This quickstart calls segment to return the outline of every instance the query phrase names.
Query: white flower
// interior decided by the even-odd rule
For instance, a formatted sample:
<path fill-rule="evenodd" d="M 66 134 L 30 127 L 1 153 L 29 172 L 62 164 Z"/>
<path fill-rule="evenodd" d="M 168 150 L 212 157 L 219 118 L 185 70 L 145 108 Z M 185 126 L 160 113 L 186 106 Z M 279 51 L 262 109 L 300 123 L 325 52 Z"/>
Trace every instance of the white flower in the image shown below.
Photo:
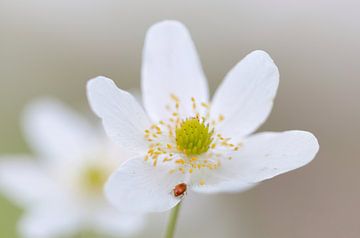
<path fill-rule="evenodd" d="M 143 53 L 142 80 L 143 101 L 147 115 L 130 94 L 117 88 L 113 81 L 104 77 L 96 78 L 88 82 L 88 97 L 92 108 L 97 115 L 102 118 L 106 132 L 113 140 L 131 151 L 130 159 L 111 175 L 105 186 L 105 192 L 109 200 L 120 209 L 138 211 L 165 211 L 175 206 L 181 199 L 183 194 L 189 190 L 204 193 L 238 192 L 251 187 L 262 181 L 305 165 L 313 159 L 319 148 L 317 140 L 311 133 L 303 131 L 267 132 L 251 135 L 266 119 L 271 111 L 279 80 L 278 69 L 268 54 L 262 51 L 255 51 L 249 54 L 229 72 L 215 94 L 210 105 L 208 87 L 198 56 L 188 31 L 181 23 L 173 21 L 163 21 L 152 26 L 147 34 Z"/>
<path fill-rule="evenodd" d="M 128 235 L 138 230 L 143 225 L 143 217 L 116 212 L 106 200 L 103 195 L 103 185 L 109 174 L 123 162 L 123 154 L 108 141 L 99 128 L 94 128 L 82 117 L 55 100 L 43 100 L 31 103 L 25 112 L 24 119 L 25 134 L 31 147 L 35 150 L 40 158 L 36 160 L 29 159 L 28 156 L 11 156 L 0 160 L 0 190 L 19 205 L 26 208 L 26 213 L 19 223 L 19 230 L 22 236 L 34 238 L 56 237 L 64 235 L 71 235 L 83 229 L 88 229 L 111 235 Z"/>

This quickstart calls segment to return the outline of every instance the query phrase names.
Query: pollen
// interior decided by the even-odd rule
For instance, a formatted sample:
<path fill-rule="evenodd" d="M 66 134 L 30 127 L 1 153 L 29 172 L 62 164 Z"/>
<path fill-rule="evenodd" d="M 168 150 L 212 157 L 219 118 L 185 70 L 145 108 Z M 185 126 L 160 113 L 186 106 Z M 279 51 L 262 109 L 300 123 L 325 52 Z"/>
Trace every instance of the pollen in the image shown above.
<path fill-rule="evenodd" d="M 183 102 L 175 94 L 170 94 L 170 103 L 165 105 L 169 116 L 152 125 L 144 131 L 144 138 L 148 143 L 148 150 L 143 160 L 155 167 L 160 166 L 165 163 L 169 170 L 169 174 L 177 173 L 189 175 L 198 173 L 201 170 L 214 170 L 221 167 L 221 160 L 224 159 L 232 160 L 233 158 L 228 156 L 225 152 L 230 151 L 238 152 L 242 147 L 242 142 L 234 141 L 230 138 L 223 136 L 220 131 L 216 130 L 217 125 L 224 120 L 224 115 L 220 114 L 215 119 L 211 119 L 209 114 L 210 106 L 209 104 L 197 101 L 195 97 L 191 97 L 190 105 L 193 110 L 189 113 L 189 117 L 183 117 L 180 108 L 183 108 Z M 204 185 L 206 180 L 201 180 L 198 184 Z"/>
<path fill-rule="evenodd" d="M 176 129 L 176 140 L 177 148 L 185 154 L 188 155 L 198 155 L 207 152 L 213 140 L 213 131 L 209 129 L 209 125 L 207 125 L 197 117 L 192 117 L 194 118 L 189 118 L 181 122 L 181 123 Z"/>

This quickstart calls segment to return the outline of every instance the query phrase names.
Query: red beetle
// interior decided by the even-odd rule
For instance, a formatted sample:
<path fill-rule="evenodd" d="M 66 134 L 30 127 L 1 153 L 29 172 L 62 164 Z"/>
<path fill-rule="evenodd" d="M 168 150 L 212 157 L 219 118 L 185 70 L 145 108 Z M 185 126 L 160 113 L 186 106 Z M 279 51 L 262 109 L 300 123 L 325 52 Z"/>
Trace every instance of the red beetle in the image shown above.
<path fill-rule="evenodd" d="M 187 189 L 187 185 L 184 183 L 179 183 L 181 184 L 177 184 L 174 188 L 173 190 L 173 194 L 176 198 L 177 197 L 184 195 Z"/>

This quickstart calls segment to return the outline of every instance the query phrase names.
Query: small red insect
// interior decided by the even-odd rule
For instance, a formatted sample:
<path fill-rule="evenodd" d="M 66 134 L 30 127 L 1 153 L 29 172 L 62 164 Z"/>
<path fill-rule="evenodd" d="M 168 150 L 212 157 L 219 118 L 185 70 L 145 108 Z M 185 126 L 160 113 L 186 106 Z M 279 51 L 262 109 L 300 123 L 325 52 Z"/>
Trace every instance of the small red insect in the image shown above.
<path fill-rule="evenodd" d="M 173 190 L 173 194 L 176 198 L 177 197 L 184 195 L 187 189 L 187 185 L 184 183 L 179 183 L 181 184 L 177 184 L 174 188 Z"/>

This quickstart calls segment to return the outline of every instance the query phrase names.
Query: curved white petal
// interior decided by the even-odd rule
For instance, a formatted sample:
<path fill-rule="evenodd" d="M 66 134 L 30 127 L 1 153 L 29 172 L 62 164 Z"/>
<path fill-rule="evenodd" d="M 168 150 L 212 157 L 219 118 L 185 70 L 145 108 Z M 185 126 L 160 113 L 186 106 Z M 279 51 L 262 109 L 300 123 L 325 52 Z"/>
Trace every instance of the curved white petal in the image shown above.
<path fill-rule="evenodd" d="M 116 87 L 115 83 L 110 79 L 101 76 L 88 81 L 87 90 L 88 98 L 93 111 L 102 119 L 105 130 L 109 137 L 120 146 L 128 151 L 136 154 L 143 153 L 147 148 L 147 143 L 144 137 L 144 131 L 150 127 L 150 122 L 144 111 L 133 96 L 126 92 Z"/>
<path fill-rule="evenodd" d="M 53 206 L 44 206 L 35 208 L 26 213 L 19 223 L 18 226 L 19 233 L 25 238 L 38 238 L 65 237 L 69 237 L 75 234 L 78 229 L 79 223 L 78 217 L 74 210 L 69 208 L 63 207 L 53 204 Z"/>
<path fill-rule="evenodd" d="M 0 158 L 0 191 L 6 196 L 20 206 L 27 206 L 35 204 L 40 204 L 56 198 L 61 200 L 61 194 L 58 187 L 37 163 L 23 156 L 14 157 L 4 158 Z"/>
<path fill-rule="evenodd" d="M 105 186 L 105 194 L 110 202 L 121 211 L 130 212 L 137 212 L 141 213 L 152 212 L 159 212 L 168 210 L 175 206 L 180 200 L 175 198 L 172 194 L 172 189 L 178 184 L 184 181 L 183 176 L 178 173 L 170 174 L 168 168 L 160 167 L 161 166 L 154 167 L 150 164 L 144 161 L 142 157 L 134 159 L 131 159 L 124 163 L 110 178 Z"/>
<path fill-rule="evenodd" d="M 205 186 L 200 186 L 193 188 L 197 191 L 202 192 L 235 192 L 244 188 L 253 186 L 257 183 L 275 176 L 301 167 L 312 161 L 318 151 L 319 147 L 317 140 L 314 135 L 309 132 L 303 131 L 288 131 L 280 133 L 270 132 L 257 134 L 250 137 L 245 140 L 243 146 L 237 153 L 233 152 L 227 155 L 233 157 L 232 161 L 223 157 L 222 165 L 219 169 L 211 171 L 208 175 L 207 181 Z"/>
<path fill-rule="evenodd" d="M 103 234 L 111 235 L 114 237 L 125 236 L 129 236 L 137 233 L 141 231 L 145 224 L 145 220 L 143 215 L 126 214 L 120 213 L 115 209 L 111 207 L 112 208 L 100 210 L 93 218 L 93 227 Z"/>
<path fill-rule="evenodd" d="M 139 104 L 140 105 L 142 106 L 142 102 L 143 103 L 141 90 L 137 88 L 132 88 L 127 91 L 136 99 L 136 100 Z"/>
<path fill-rule="evenodd" d="M 204 173 L 203 175 L 193 179 L 193 185 L 191 188 L 193 191 L 201 193 L 205 193 L 209 194 L 226 192 L 231 193 L 237 193 L 246 191 L 252 188 L 258 184 L 256 183 L 250 183 L 238 180 L 233 180 L 233 176 L 227 176 L 223 174 L 223 171 L 217 171 L 209 175 L 209 173 Z M 199 184 L 200 179 L 203 179 L 205 182 L 204 186 Z"/>
<path fill-rule="evenodd" d="M 232 69 L 227 75 L 215 94 L 212 102 L 211 113 L 211 117 L 215 119 L 222 115 L 226 119 L 216 128 L 227 137 L 234 137 L 232 136 L 242 137 L 252 133 L 266 120 L 271 111 L 274 97 L 275 97 L 279 82 L 279 73 L 277 68 L 270 56 L 266 52 L 257 50 L 249 54 Z"/>
<path fill-rule="evenodd" d="M 170 94 L 176 95 L 180 100 L 180 113 L 184 116 L 188 116 L 192 114 L 192 106 L 191 97 L 195 98 L 197 102 L 208 102 L 208 86 L 196 50 L 189 33 L 185 26 L 181 23 L 176 21 L 163 21 L 152 26 L 147 33 L 143 53 L 142 78 L 142 89 L 144 106 L 150 116 L 155 122 L 168 117 L 169 113 L 166 109 L 167 104 L 173 103 L 170 98 Z"/>
<path fill-rule="evenodd" d="M 40 156 L 52 161 L 55 160 L 62 161 L 71 158 L 75 158 L 96 144 L 95 142 L 96 135 L 93 130 L 94 130 L 83 117 L 63 104 L 59 101 L 54 99 L 46 99 L 44 98 L 33 102 L 28 105 L 25 110 L 23 119 L 24 129 L 28 142 L 35 151 L 39 153 Z"/>

